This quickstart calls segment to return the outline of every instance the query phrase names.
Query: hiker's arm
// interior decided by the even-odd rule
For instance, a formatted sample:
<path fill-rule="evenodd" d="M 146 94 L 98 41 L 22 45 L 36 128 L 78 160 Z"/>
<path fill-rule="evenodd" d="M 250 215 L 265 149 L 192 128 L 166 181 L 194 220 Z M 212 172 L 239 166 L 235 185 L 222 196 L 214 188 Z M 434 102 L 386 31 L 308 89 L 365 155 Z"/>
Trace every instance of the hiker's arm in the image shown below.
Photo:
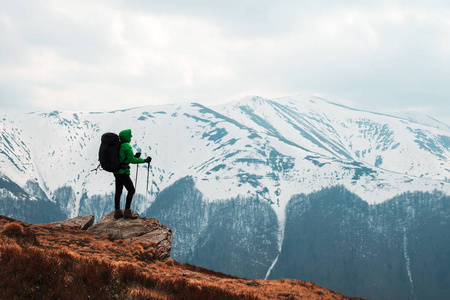
<path fill-rule="evenodd" d="M 133 150 L 130 144 L 129 147 L 128 146 L 125 152 L 126 154 L 125 162 L 129 164 L 135 164 L 144 163 L 145 161 L 144 159 L 140 158 L 138 158 L 134 157 L 134 156 Z"/>

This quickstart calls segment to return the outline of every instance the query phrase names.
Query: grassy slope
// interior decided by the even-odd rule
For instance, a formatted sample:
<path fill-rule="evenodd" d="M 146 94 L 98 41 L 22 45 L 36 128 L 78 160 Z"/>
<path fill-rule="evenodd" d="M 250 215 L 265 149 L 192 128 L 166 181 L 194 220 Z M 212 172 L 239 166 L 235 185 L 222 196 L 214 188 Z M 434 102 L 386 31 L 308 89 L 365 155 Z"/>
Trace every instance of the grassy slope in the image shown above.
<path fill-rule="evenodd" d="M 96 235 L 71 227 L 47 224 L 31 225 L 0 216 L 0 299 L 130 299 L 351 299 L 311 283 L 294 280 L 248 280 L 173 261 L 161 262 L 153 259 L 153 245 L 142 243 L 128 245 L 121 240 L 113 240 L 107 235 Z"/>

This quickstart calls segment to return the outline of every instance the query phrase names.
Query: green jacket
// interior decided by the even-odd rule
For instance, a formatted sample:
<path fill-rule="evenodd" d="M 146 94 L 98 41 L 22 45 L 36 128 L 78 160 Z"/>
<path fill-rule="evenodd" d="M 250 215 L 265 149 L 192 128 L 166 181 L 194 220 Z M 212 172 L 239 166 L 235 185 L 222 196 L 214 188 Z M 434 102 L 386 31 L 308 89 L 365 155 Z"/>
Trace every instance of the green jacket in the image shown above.
<path fill-rule="evenodd" d="M 128 165 L 131 164 L 136 164 L 143 163 L 146 161 L 143 159 L 134 157 L 134 153 L 130 143 L 132 135 L 131 133 L 131 129 L 125 129 L 127 130 L 123 130 L 119 133 L 119 137 L 121 141 L 121 145 L 119 151 L 119 157 L 120 161 Z M 128 167 L 114 172 L 114 174 L 126 174 L 130 175 L 130 168 Z"/>

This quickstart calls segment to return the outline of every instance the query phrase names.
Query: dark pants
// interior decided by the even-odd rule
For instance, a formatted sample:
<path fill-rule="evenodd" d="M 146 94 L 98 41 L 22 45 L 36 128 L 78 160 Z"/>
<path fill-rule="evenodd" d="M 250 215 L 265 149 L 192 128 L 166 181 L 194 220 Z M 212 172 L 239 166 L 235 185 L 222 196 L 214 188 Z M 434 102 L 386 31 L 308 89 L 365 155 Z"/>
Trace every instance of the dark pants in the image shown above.
<path fill-rule="evenodd" d="M 115 208 L 116 210 L 120 209 L 120 200 L 124 185 L 127 190 L 127 195 L 126 200 L 125 209 L 130 209 L 132 200 L 133 200 L 133 196 L 135 192 L 135 189 L 132 181 L 129 175 L 127 174 L 115 174 Z"/>

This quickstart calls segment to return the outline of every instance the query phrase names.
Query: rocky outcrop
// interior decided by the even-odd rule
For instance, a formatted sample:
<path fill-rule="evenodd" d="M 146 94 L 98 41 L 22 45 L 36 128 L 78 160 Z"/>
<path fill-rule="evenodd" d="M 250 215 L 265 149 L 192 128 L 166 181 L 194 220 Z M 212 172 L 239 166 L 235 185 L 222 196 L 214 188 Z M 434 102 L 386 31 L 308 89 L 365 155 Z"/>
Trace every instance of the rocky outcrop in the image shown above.
<path fill-rule="evenodd" d="M 85 215 L 84 216 L 80 216 L 69 219 L 62 221 L 50 223 L 51 224 L 53 224 L 57 226 L 63 225 L 70 226 L 75 226 L 80 229 L 82 230 L 86 230 L 94 224 L 95 215 Z"/>
<path fill-rule="evenodd" d="M 130 245 L 137 242 L 141 242 L 154 244 L 155 253 L 154 258 L 158 260 L 165 261 L 171 258 L 170 256 L 173 234 L 171 229 L 161 224 L 154 218 L 149 218 L 125 219 L 127 218 L 114 219 L 114 211 L 102 217 L 94 226 L 95 215 L 86 215 L 76 217 L 62 221 L 50 223 L 49 224 L 57 226 L 68 226 L 87 231 L 96 234 L 108 234 L 110 240 L 115 240 L 120 239 Z"/>
<path fill-rule="evenodd" d="M 170 254 L 173 234 L 171 229 L 161 224 L 155 218 L 146 218 L 128 219 L 124 218 L 114 219 L 114 212 L 112 212 L 99 219 L 98 223 L 88 228 L 87 231 L 96 234 L 108 234 L 111 239 L 120 239 L 130 245 L 137 242 L 151 243 L 155 243 L 155 259 L 163 261 L 170 259 Z"/>

